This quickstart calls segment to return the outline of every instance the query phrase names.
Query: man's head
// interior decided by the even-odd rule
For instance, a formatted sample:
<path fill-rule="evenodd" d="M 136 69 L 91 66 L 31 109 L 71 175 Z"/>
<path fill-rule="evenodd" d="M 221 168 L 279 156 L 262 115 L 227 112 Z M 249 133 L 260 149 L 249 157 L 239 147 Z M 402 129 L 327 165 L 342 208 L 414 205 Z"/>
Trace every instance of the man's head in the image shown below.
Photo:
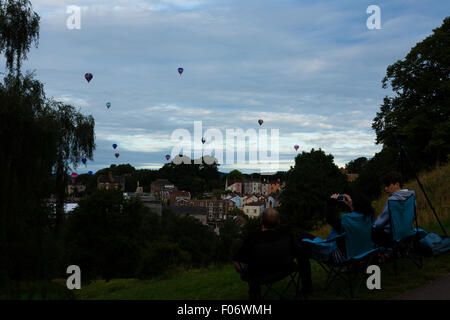
<path fill-rule="evenodd" d="M 266 208 L 262 213 L 260 222 L 263 229 L 273 229 L 279 225 L 280 221 L 279 213 L 275 209 L 271 208 Z"/>
<path fill-rule="evenodd" d="M 385 187 L 384 188 L 385 192 L 389 194 L 389 196 L 396 192 L 402 188 L 402 177 L 400 173 L 393 171 L 391 172 L 390 172 L 384 176 L 383 175 L 382 181 Z"/>

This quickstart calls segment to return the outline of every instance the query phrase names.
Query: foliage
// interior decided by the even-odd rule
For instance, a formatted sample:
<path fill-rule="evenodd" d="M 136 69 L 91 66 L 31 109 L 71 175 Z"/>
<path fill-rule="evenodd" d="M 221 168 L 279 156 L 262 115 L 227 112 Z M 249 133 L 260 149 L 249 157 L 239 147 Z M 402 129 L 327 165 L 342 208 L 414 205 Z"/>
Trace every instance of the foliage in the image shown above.
<path fill-rule="evenodd" d="M 111 191 L 97 191 L 92 195 L 80 200 L 78 207 L 74 209 L 68 221 L 68 226 L 66 236 L 68 249 L 71 263 L 78 265 L 82 268 L 86 280 L 96 276 L 102 276 L 107 279 L 114 277 L 134 275 L 135 267 L 139 260 L 139 254 L 143 235 L 142 223 L 145 215 L 149 214 L 148 209 L 137 199 L 125 200 L 120 191 Z"/>
<path fill-rule="evenodd" d="M 377 136 L 376 141 L 385 148 L 396 148 L 395 132 L 406 135 L 403 143 L 415 165 L 416 170 L 426 169 L 438 162 L 445 162 L 450 151 L 450 50 L 450 16 L 443 20 L 442 26 L 433 30 L 433 34 L 415 45 L 405 57 L 387 68 L 386 75 L 382 82 L 384 88 L 390 85 L 395 93 L 395 97 L 385 97 L 383 104 L 373 121 L 373 127 Z"/>
<path fill-rule="evenodd" d="M 240 171 L 235 169 L 236 170 L 233 170 L 229 173 L 228 173 L 226 177 L 230 183 L 231 182 L 233 181 L 235 182 L 240 181 L 242 182 L 245 178 L 245 177 Z"/>
<path fill-rule="evenodd" d="M 352 160 L 348 163 L 346 164 L 345 168 L 349 174 L 359 174 L 367 163 L 368 159 L 365 157 L 359 157 L 359 158 Z"/>
<path fill-rule="evenodd" d="M 189 265 L 190 261 L 190 255 L 185 251 L 183 251 L 177 243 L 160 241 L 156 241 L 149 244 L 147 248 L 145 248 L 141 254 L 141 258 L 137 270 L 137 277 L 142 279 L 149 278 L 160 275 L 173 268 L 180 265 Z"/>
<path fill-rule="evenodd" d="M 324 220 L 327 199 L 331 194 L 344 192 L 347 188 L 347 181 L 346 177 L 333 162 L 333 156 L 325 154 L 321 149 L 317 150 L 312 149 L 311 152 L 303 152 L 296 157 L 295 162 L 295 166 L 289 170 L 286 176 L 286 186 L 280 196 L 280 205 L 281 223 L 289 226 L 294 230 L 311 230 L 319 221 Z"/>
<path fill-rule="evenodd" d="M 21 67 L 22 60 L 27 59 L 27 53 L 30 49 L 32 43 L 34 42 L 37 48 L 39 33 L 39 22 L 40 18 L 37 13 L 33 12 L 30 0 L 0 0 L 0 53 L 3 52 L 6 58 L 6 65 L 11 76 L 15 70 L 17 76 L 19 76 Z"/>

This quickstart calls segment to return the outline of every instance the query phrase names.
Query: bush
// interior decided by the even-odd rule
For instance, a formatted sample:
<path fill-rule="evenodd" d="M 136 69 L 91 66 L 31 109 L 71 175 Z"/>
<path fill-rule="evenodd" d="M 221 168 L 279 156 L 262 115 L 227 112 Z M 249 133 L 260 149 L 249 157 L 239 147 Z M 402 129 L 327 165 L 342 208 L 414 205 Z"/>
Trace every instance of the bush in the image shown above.
<path fill-rule="evenodd" d="M 141 258 L 136 273 L 137 277 L 143 279 L 161 275 L 172 268 L 182 265 L 189 265 L 191 260 L 190 255 L 181 249 L 178 244 L 164 241 L 156 241 L 158 242 L 153 242 L 146 248 L 141 251 Z"/>

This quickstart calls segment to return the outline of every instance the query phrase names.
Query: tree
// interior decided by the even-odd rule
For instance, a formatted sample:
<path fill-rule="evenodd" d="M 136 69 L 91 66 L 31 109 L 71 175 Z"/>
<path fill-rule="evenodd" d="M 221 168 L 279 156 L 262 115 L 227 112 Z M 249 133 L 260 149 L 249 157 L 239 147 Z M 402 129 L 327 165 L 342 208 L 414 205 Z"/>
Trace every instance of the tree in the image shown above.
<path fill-rule="evenodd" d="M 69 171 L 76 168 L 81 161 L 82 156 L 92 160 L 93 152 L 95 148 L 94 137 L 94 130 L 95 122 L 92 116 L 85 116 L 75 110 L 72 106 L 63 104 L 54 100 L 50 100 L 48 105 L 52 108 L 56 126 L 56 160 L 54 168 L 56 175 L 56 186 L 55 195 L 57 200 L 56 209 L 56 220 L 55 231 L 57 235 L 60 232 L 64 210 L 64 200 L 66 196 L 65 192 L 68 181 L 68 175 Z"/>
<path fill-rule="evenodd" d="M 425 169 L 436 163 L 447 161 L 447 156 L 450 152 L 450 49 L 450 17 L 446 17 L 443 22 L 442 26 L 433 30 L 433 34 L 415 45 L 405 57 L 387 68 L 386 76 L 382 81 L 383 89 L 390 85 L 395 93 L 394 97 L 385 97 L 380 110 L 374 119 L 372 126 L 377 136 L 376 140 L 377 144 L 383 144 L 383 148 L 396 148 L 395 133 L 402 133 L 406 135 L 404 144 L 417 170 Z"/>
<path fill-rule="evenodd" d="M 348 173 L 354 174 L 358 174 L 362 171 L 363 167 L 367 164 L 368 159 L 365 157 L 360 157 L 358 158 L 350 161 L 350 162 L 346 164 L 345 169 L 346 169 Z"/>
<path fill-rule="evenodd" d="M 390 171 L 398 170 L 398 156 L 396 150 L 393 148 L 384 148 L 383 150 L 375 154 L 375 156 L 369 160 L 367 162 L 362 168 L 357 179 L 350 184 L 350 188 L 355 192 L 359 192 L 363 193 L 373 200 L 377 199 L 381 194 L 381 179 L 383 175 Z"/>
<path fill-rule="evenodd" d="M 81 152 L 91 158 L 94 146 L 93 123 L 92 117 L 86 117 L 75 111 L 73 107 L 65 105 L 45 97 L 43 86 L 31 73 L 22 74 L 21 69 L 22 63 L 33 43 L 37 45 L 39 33 L 39 16 L 32 11 L 30 0 L 0 0 L 0 52 L 5 55 L 8 73 L 0 87 L 0 132 L 1 142 L 4 149 L 0 157 L 0 165 L 3 171 L 0 181 L 2 194 L 6 200 L 0 202 L 0 287 L 6 286 L 8 291 L 11 287 L 11 281 L 32 280 L 47 280 L 61 274 L 63 259 L 62 242 L 60 236 L 63 207 L 69 167 L 78 165 Z M 57 195 L 58 203 L 56 210 L 45 202 L 52 191 Z"/>
<path fill-rule="evenodd" d="M 229 182 L 243 181 L 245 177 L 244 176 L 240 171 L 235 169 L 236 170 L 232 170 L 226 177 Z"/>
<path fill-rule="evenodd" d="M 71 263 L 83 266 L 84 279 L 88 280 L 96 276 L 103 276 L 106 280 L 115 277 L 134 277 L 140 257 L 140 250 L 146 245 L 145 241 L 149 235 L 144 231 L 143 226 L 149 226 L 148 222 L 144 223 L 147 215 L 152 215 L 140 200 L 133 198 L 126 201 L 120 191 L 111 190 L 109 191 L 97 191 L 93 194 L 80 200 L 78 207 L 72 212 L 67 223 L 66 241 Z"/>
<path fill-rule="evenodd" d="M 288 171 L 286 175 L 286 185 L 280 196 L 280 204 L 281 223 L 286 226 L 290 226 L 293 231 L 308 231 L 314 228 L 318 222 L 324 220 L 326 207 L 326 199 L 333 193 L 344 193 L 347 189 L 347 180 L 345 176 L 334 163 L 332 155 L 326 155 L 321 149 L 317 150 L 312 149 L 311 152 L 303 152 L 296 157 L 295 162 L 295 166 Z"/>
<path fill-rule="evenodd" d="M 33 12 L 31 4 L 29 0 L 0 0 L 0 53 L 4 51 L 6 59 L 6 65 L 11 75 L 16 71 L 16 76 L 19 76 L 21 67 L 21 61 L 27 58 L 27 54 L 33 42 L 38 46 L 39 30 L 39 17 L 37 13 Z"/>

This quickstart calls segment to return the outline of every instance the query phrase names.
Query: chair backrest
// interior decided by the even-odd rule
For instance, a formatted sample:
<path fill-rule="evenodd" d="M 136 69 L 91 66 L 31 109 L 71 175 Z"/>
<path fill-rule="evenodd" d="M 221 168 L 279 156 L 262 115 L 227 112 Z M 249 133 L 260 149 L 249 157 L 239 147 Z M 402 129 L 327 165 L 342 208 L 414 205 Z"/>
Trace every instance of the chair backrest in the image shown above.
<path fill-rule="evenodd" d="M 289 271 L 293 263 L 293 259 L 290 235 L 283 235 L 276 241 L 254 245 L 252 255 L 249 264 L 249 272 L 257 276 Z"/>
<path fill-rule="evenodd" d="M 415 218 L 416 213 L 415 208 L 415 197 L 413 193 L 405 200 L 388 200 L 388 206 L 390 223 L 392 232 L 392 236 L 394 241 L 398 242 L 406 238 L 415 234 L 415 232 L 413 229 L 413 225 Z"/>
<path fill-rule="evenodd" d="M 347 259 L 355 257 L 375 248 L 375 245 L 372 241 L 371 236 L 373 220 L 368 216 L 353 212 L 352 213 L 348 213 L 341 216 L 341 223 L 345 233 L 345 243 Z"/>

